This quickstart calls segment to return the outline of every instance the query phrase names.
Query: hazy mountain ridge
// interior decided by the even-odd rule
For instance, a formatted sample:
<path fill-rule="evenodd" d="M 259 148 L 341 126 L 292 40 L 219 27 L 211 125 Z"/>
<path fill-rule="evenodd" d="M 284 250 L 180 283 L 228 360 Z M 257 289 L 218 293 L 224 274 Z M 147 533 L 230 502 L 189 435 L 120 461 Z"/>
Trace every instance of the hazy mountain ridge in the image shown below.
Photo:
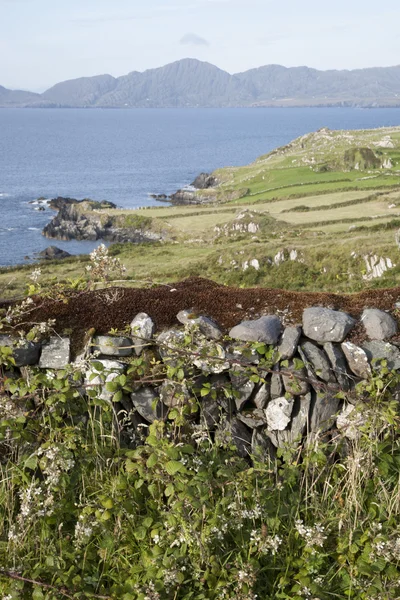
<path fill-rule="evenodd" d="M 80 78 L 61 82 L 41 94 L 8 90 L 0 86 L 0 107 L 104 107 L 113 108 L 136 107 L 209 107 L 249 106 L 303 106 L 326 105 L 367 106 L 400 106 L 400 66 L 347 70 L 335 70 L 321 71 L 307 67 L 296 67 L 288 68 L 278 65 L 268 65 L 232 75 L 211 64 L 193 59 L 184 59 L 161 67 L 141 72 L 135 71 L 118 78 L 107 75 Z"/>

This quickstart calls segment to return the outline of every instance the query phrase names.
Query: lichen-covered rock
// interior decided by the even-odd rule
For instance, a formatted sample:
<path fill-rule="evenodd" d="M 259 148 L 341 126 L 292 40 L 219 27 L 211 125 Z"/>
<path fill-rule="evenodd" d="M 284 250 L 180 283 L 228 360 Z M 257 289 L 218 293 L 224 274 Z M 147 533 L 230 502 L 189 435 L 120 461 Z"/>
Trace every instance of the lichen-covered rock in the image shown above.
<path fill-rule="evenodd" d="M 301 349 L 305 356 L 306 360 L 310 365 L 315 374 L 321 379 L 326 382 L 332 382 L 332 383 L 336 381 L 332 371 L 330 363 L 324 351 L 314 344 L 310 342 L 305 342 L 301 344 Z"/>
<path fill-rule="evenodd" d="M 184 332 L 176 329 L 171 329 L 165 331 L 158 335 L 156 341 L 160 355 L 163 361 L 170 366 L 176 366 L 179 360 L 182 360 L 182 352 L 181 352 L 184 341 Z"/>
<path fill-rule="evenodd" d="M 247 411 L 238 413 L 237 418 L 250 428 L 252 429 L 260 427 L 267 425 L 267 419 L 264 411 L 260 409 L 256 409 L 252 411 Z"/>
<path fill-rule="evenodd" d="M 117 361 L 104 359 L 102 360 L 98 360 L 92 361 L 88 370 L 85 375 L 85 383 L 88 389 L 93 389 L 97 386 L 101 386 L 99 398 L 107 402 L 111 402 L 115 392 L 109 392 L 106 388 L 106 384 L 113 381 L 126 370 L 126 365 Z"/>
<path fill-rule="evenodd" d="M 320 343 L 331 342 L 342 342 L 357 322 L 346 313 L 321 307 L 312 307 L 304 310 L 303 315 L 303 330 L 305 335 L 311 339 Z"/>
<path fill-rule="evenodd" d="M 70 339 L 57 337 L 53 336 L 47 342 L 43 343 L 41 356 L 39 363 L 39 368 L 56 369 L 62 369 L 70 363 Z"/>
<path fill-rule="evenodd" d="M 334 374 L 338 382 L 340 387 L 342 391 L 347 391 L 351 388 L 353 381 L 352 377 L 348 371 L 346 362 L 344 354 L 340 346 L 336 345 L 331 342 L 324 343 L 324 350 L 330 361 L 332 368 Z"/>
<path fill-rule="evenodd" d="M 285 360 L 293 358 L 296 353 L 298 347 L 298 343 L 300 339 L 302 331 L 301 327 L 286 327 L 283 333 L 282 338 L 278 346 L 278 351 L 280 360 Z"/>
<path fill-rule="evenodd" d="M 185 325 L 194 325 L 198 327 L 200 331 L 207 339 L 211 339 L 218 340 L 223 336 L 222 332 L 217 325 L 213 320 L 205 316 L 197 316 L 193 311 L 187 310 L 181 310 L 177 315 L 177 320 Z"/>
<path fill-rule="evenodd" d="M 376 368 L 382 360 L 387 361 L 387 367 L 391 370 L 400 370 L 400 350 L 395 346 L 387 342 L 375 340 L 366 342 L 362 346 L 362 348 L 365 352 L 373 368 Z"/>
<path fill-rule="evenodd" d="M 281 334 L 282 326 L 280 319 L 275 315 L 268 315 L 253 321 L 244 321 L 230 330 L 229 334 L 231 338 L 243 341 L 258 342 L 262 342 L 269 345 L 276 345 Z"/>
<path fill-rule="evenodd" d="M 123 357 L 132 355 L 133 351 L 133 344 L 132 339 L 124 336 L 117 337 L 115 336 L 97 336 L 93 338 L 93 348 L 94 352 L 98 352 L 104 356 Z"/>
<path fill-rule="evenodd" d="M 340 345 L 344 353 L 350 369 L 357 377 L 364 379 L 368 379 L 371 375 L 371 369 L 366 352 L 361 348 L 350 342 L 345 342 Z"/>
<path fill-rule="evenodd" d="M 283 431 L 289 425 L 294 404 L 294 398 L 289 398 L 281 397 L 271 400 L 268 404 L 265 410 L 268 425 L 268 429 L 272 431 Z"/>
<path fill-rule="evenodd" d="M 27 341 L 22 339 L 16 339 L 6 335 L 0 335 L 0 346 L 10 347 L 13 352 L 13 357 L 15 361 L 15 366 L 20 367 L 38 364 L 40 354 L 41 344 Z"/>
<path fill-rule="evenodd" d="M 131 394 L 131 398 L 134 406 L 139 414 L 147 421 L 151 423 L 165 417 L 167 411 L 153 389 L 149 387 L 143 387 Z"/>
<path fill-rule="evenodd" d="M 339 431 L 341 431 L 346 438 L 352 440 L 358 440 L 361 436 L 361 428 L 366 424 L 366 418 L 365 414 L 352 404 L 348 404 L 343 408 L 336 421 L 336 425 Z"/>
<path fill-rule="evenodd" d="M 149 345 L 150 341 L 154 334 L 155 329 L 155 325 L 153 321 L 150 316 L 143 312 L 138 314 L 137 314 L 131 323 L 131 329 L 132 339 L 134 347 L 134 351 L 137 356 L 140 356 L 144 348 Z"/>
<path fill-rule="evenodd" d="M 397 326 L 397 322 L 390 314 L 378 309 L 364 309 L 361 319 L 367 335 L 372 340 L 385 340 L 390 338 L 397 333 L 398 328 Z"/>

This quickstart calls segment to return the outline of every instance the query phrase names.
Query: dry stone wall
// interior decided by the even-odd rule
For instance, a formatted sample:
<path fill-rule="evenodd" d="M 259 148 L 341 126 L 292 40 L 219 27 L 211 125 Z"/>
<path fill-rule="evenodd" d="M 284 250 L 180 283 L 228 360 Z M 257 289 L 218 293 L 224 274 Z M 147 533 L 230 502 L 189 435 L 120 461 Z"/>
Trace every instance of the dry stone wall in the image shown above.
<path fill-rule="evenodd" d="M 157 331 L 149 313 L 139 313 L 132 322 L 130 335 L 98 335 L 90 339 L 82 353 L 71 362 L 71 345 L 68 337 L 52 337 L 39 344 L 5 335 L 0 336 L 0 346 L 12 347 L 17 372 L 26 377 L 30 368 L 50 371 L 63 369 L 68 365 L 74 365 L 84 371 L 80 389 L 82 395 L 95 388 L 99 398 L 113 405 L 116 415 L 124 415 L 124 423 L 132 427 L 145 427 L 157 419 L 168 419 L 171 411 L 188 405 L 192 407 L 185 418 L 195 430 L 205 430 L 218 441 L 231 440 L 241 456 L 256 455 L 262 459 L 276 454 L 277 448 L 300 444 L 307 436 L 340 434 L 351 439 L 357 436 L 362 419 L 357 409 L 357 395 L 353 392 L 358 382 L 369 379 L 384 360 L 389 370 L 400 371 L 400 343 L 391 341 L 398 331 L 397 319 L 392 315 L 379 309 L 365 309 L 359 322 L 343 312 L 320 307 L 311 307 L 304 310 L 302 323 L 285 327 L 278 315 L 265 315 L 255 320 L 243 321 L 226 333 L 209 317 L 195 314 L 189 309 L 178 312 L 177 319 L 180 325 L 164 331 Z M 131 389 L 120 394 L 116 402 L 111 383 L 131 368 L 140 358 L 161 376 L 133 381 Z M 363 342 L 358 345 L 348 339 L 356 327 L 363 332 Z"/>

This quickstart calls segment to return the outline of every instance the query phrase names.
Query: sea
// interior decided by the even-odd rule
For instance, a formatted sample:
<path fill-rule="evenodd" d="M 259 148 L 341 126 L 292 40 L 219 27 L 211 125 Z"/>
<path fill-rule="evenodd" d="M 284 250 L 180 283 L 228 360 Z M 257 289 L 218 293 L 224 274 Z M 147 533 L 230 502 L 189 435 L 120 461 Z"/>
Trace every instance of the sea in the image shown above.
<path fill-rule="evenodd" d="M 48 199 L 59 196 L 111 201 L 124 208 L 160 205 L 150 194 L 170 194 L 191 183 L 200 172 L 210 172 L 219 167 L 243 165 L 299 136 L 323 127 L 334 129 L 361 129 L 400 125 L 400 109 L 312 108 L 234 108 L 224 109 L 0 109 L 0 267 L 35 261 L 38 252 L 53 244 L 74 254 L 88 253 L 101 242 L 55 241 L 44 238 L 41 233 L 44 226 L 55 214 L 50 208 L 40 212 L 35 201 L 40 197 Z"/>

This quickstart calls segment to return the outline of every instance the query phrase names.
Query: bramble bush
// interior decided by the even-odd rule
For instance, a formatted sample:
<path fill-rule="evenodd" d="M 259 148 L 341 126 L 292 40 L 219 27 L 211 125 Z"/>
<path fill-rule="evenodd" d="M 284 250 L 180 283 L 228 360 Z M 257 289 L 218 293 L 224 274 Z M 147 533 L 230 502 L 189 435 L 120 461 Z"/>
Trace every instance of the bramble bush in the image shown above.
<path fill-rule="evenodd" d="M 358 428 L 350 440 L 338 432 L 310 437 L 299 447 L 288 446 L 278 450 L 277 460 L 240 459 L 232 440 L 214 437 L 193 415 L 203 396 L 213 397 L 213 390 L 205 386 L 189 406 L 183 403 L 170 410 L 165 420 L 130 431 L 128 414 L 118 414 L 119 400 L 152 373 L 193 389 L 193 382 L 178 359 L 165 373 L 156 362 L 150 370 L 144 356 L 133 360 L 126 373 L 105 384 L 114 401 L 105 400 L 99 381 L 86 383 L 87 365 L 72 365 L 55 372 L 26 367 L 22 377 L 16 369 L 10 348 L 0 348 L 0 599 L 5 600 L 46 600 L 96 598 L 126 600 L 334 600 L 394 600 L 400 598 L 400 451 L 398 390 L 400 378 L 383 363 L 370 379 L 356 385 Z M 100 381 L 107 379 L 99 363 Z"/>

